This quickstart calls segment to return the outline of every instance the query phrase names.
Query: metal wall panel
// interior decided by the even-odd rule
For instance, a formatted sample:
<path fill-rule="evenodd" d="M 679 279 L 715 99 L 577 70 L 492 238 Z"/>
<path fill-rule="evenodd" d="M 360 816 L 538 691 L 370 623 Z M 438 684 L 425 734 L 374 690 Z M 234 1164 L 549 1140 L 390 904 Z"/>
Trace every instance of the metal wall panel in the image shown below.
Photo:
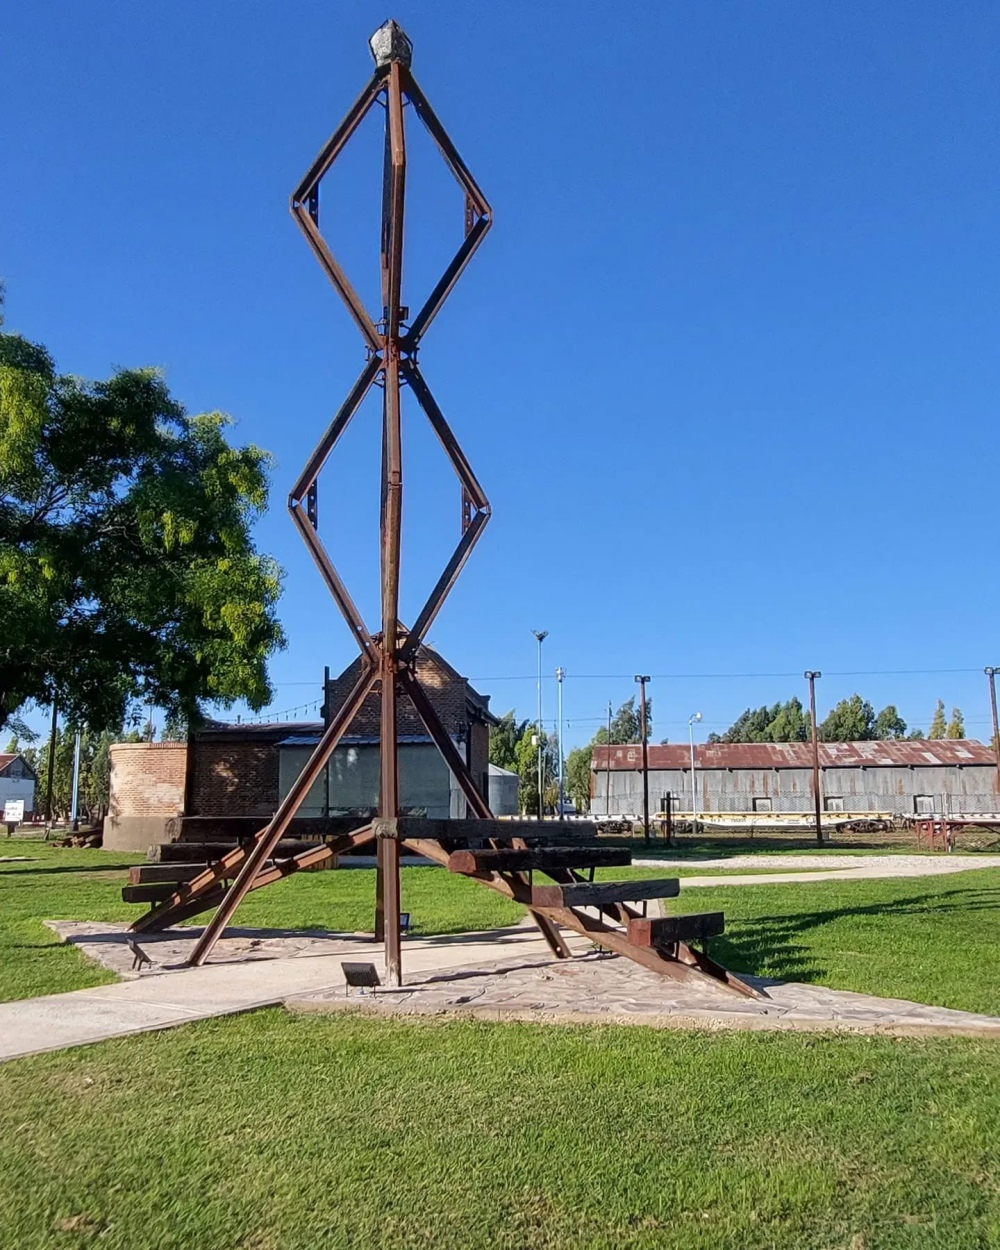
<path fill-rule="evenodd" d="M 935 813 L 984 813 L 1000 810 L 1000 801 L 994 785 L 995 768 L 983 765 L 961 766 L 824 768 L 820 776 L 824 798 L 842 798 L 845 812 L 889 812 L 901 815 L 915 815 L 917 795 L 931 796 Z M 770 799 L 773 812 L 806 813 L 813 811 L 811 772 L 807 769 L 697 769 L 698 807 L 701 812 L 753 812 L 755 799 Z M 610 811 L 608 801 L 608 771 L 594 770 L 591 812 L 597 816 L 636 816 L 642 809 L 642 771 L 611 770 Z M 649 770 L 650 807 L 659 812 L 664 795 L 673 794 L 673 811 L 688 814 L 691 808 L 690 769 Z"/>

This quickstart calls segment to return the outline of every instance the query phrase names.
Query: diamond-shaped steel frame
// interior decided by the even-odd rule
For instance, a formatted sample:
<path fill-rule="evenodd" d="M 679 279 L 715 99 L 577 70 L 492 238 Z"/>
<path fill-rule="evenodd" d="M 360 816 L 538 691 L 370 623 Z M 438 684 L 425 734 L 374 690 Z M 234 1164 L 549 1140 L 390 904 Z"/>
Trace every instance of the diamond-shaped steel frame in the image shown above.
<path fill-rule="evenodd" d="M 523 830 L 496 820 L 418 680 L 415 661 L 419 647 L 490 516 L 489 502 L 420 372 L 416 359 L 420 341 L 491 224 L 491 209 L 410 73 L 411 43 L 397 23 L 389 21 L 370 40 L 377 70 L 292 197 L 292 213 L 362 333 L 368 354 L 366 366 L 292 489 L 288 508 L 361 650 L 361 668 L 356 684 L 328 724 L 317 747 L 267 827 L 249 845 L 233 849 L 130 926 L 134 932 L 158 929 L 218 906 L 190 957 L 193 964 L 203 963 L 245 895 L 295 872 L 328 862 L 337 854 L 375 839 L 379 847 L 375 937 L 384 938 L 387 982 L 400 985 L 399 841 L 409 849 L 523 903 L 558 957 L 571 956 L 558 927 L 564 926 L 656 972 L 677 979 L 707 979 L 743 996 L 759 997 L 761 993 L 676 936 L 655 946 L 649 922 L 619 893 L 591 906 L 573 892 L 588 888 L 576 867 L 567 867 L 567 847 L 533 859 Z M 381 630 L 370 632 L 319 538 L 317 477 L 373 384 L 383 390 L 381 541 Z M 462 531 L 459 543 L 410 629 L 398 621 L 402 476 L 400 388 L 409 385 L 453 465 L 462 488 Z M 385 108 L 385 155 L 382 220 L 382 317 L 373 321 L 319 230 L 319 190 L 322 179 L 376 101 Z M 410 323 L 401 299 L 406 157 L 404 104 L 409 103 L 431 135 L 465 194 L 465 239 L 417 315 Z M 289 825 L 368 695 L 380 688 L 380 786 L 378 819 L 288 858 L 270 859 Z M 432 821 L 400 817 L 398 785 L 397 697 L 406 694 L 460 785 L 476 820 L 474 838 L 490 842 L 483 869 L 453 866 L 448 848 L 456 839 Z M 538 889 L 531 884 L 532 862 L 560 885 Z M 592 877 L 600 856 L 586 854 Z M 546 833 L 541 822 L 532 827 L 531 839 Z M 515 859 L 503 869 L 490 856 Z"/>
<path fill-rule="evenodd" d="M 234 851 L 230 867 L 240 866 L 231 887 L 224 889 L 225 861 L 196 879 L 185 898 L 191 915 L 216 891 L 220 905 L 195 948 L 191 963 L 203 963 L 245 895 L 268 877 L 264 866 L 369 693 L 381 689 L 379 818 L 399 816 L 397 709 L 398 693 L 405 692 L 460 785 L 475 816 L 491 818 L 489 806 L 418 681 L 415 663 L 419 648 L 490 517 L 488 499 L 421 373 L 416 356 L 423 337 L 493 222 L 490 206 L 409 70 L 409 42 L 396 23 L 387 23 L 372 42 L 378 68 L 291 197 L 291 212 L 362 334 L 368 356 L 364 369 L 292 488 L 287 506 L 360 649 L 363 667 L 355 687 L 328 725 L 310 760 L 249 854 Z M 372 386 L 383 390 L 383 434 L 381 528 L 381 629 L 370 632 L 319 536 L 317 477 Z M 461 485 L 461 538 L 411 628 L 398 619 L 403 472 L 400 392 L 408 384 L 447 454 Z M 381 240 L 382 316 L 373 320 L 319 228 L 321 181 L 376 103 L 385 109 L 385 149 Z M 426 128 L 466 197 L 464 240 L 413 320 L 401 302 L 406 160 L 404 109 L 408 103 Z M 387 980 L 399 984 L 399 843 L 393 838 L 379 838 L 376 937 L 385 939 Z M 145 927 L 180 914 L 176 905 L 152 912 Z M 562 947 L 554 925 L 536 915 L 553 948 Z M 375 837 L 371 824 L 349 836 L 352 846 Z"/>

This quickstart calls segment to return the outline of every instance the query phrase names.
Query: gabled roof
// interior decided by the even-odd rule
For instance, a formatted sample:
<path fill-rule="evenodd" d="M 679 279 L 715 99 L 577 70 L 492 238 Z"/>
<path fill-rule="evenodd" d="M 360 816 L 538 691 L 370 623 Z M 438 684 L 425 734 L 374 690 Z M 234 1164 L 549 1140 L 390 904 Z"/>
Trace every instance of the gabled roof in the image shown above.
<path fill-rule="evenodd" d="M 991 748 L 975 740 L 890 740 L 819 743 L 819 761 L 822 768 L 855 767 L 947 767 L 996 764 L 996 756 Z M 696 745 L 695 767 L 700 770 L 753 769 L 807 769 L 812 767 L 812 748 L 809 742 L 787 743 L 722 743 Z M 641 746 L 631 744 L 619 746 L 594 746 L 591 767 L 598 771 L 607 770 L 609 749 L 611 770 L 635 770 L 642 765 Z M 690 748 L 687 743 L 648 746 L 649 769 L 690 770 Z"/>
<path fill-rule="evenodd" d="M 489 725 L 497 723 L 497 718 L 489 711 L 489 697 L 481 694 L 442 657 L 430 647 L 421 644 L 416 654 L 415 663 L 416 673 L 445 730 L 451 735 L 463 735 L 471 723 L 480 722 Z M 364 738 L 378 738 L 380 730 L 380 700 L 377 691 L 369 694 L 348 730 L 349 734 Z M 333 713 L 341 707 L 361 673 L 362 660 L 360 656 L 328 684 L 329 711 Z M 398 732 L 402 735 L 416 736 L 426 733 L 426 729 L 409 700 L 404 696 L 399 699 L 397 720 Z"/>
<path fill-rule="evenodd" d="M 23 762 L 25 769 L 30 773 L 31 777 L 37 780 L 37 774 L 29 762 L 19 753 L 0 753 L 0 775 L 4 774 L 11 764 L 15 761 L 19 759 Z"/>

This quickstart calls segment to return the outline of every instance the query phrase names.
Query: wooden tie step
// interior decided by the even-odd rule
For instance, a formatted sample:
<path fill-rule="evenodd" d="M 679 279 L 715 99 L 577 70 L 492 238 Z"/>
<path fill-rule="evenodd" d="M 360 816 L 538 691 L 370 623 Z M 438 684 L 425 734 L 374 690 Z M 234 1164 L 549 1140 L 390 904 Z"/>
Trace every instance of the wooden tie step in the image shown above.
<path fill-rule="evenodd" d="M 435 841 L 456 846 L 472 843 L 475 847 L 489 840 L 503 841 L 522 840 L 530 845 L 558 845 L 587 843 L 594 844 L 598 838 L 596 825 L 590 821 L 528 820 L 471 818 L 453 819 L 402 816 L 393 818 L 377 818 L 371 823 L 377 838 Z"/>
<path fill-rule="evenodd" d="M 554 885 L 533 885 L 531 889 L 531 905 L 544 908 L 603 907 L 628 902 L 676 897 L 680 891 L 680 881 L 676 878 L 635 878 L 621 881 L 601 881 Z"/>
<path fill-rule="evenodd" d="M 236 849 L 232 842 L 174 842 L 159 844 L 153 847 L 150 856 L 150 863 L 202 863 L 216 861 Z M 282 840 L 274 850 L 274 858 L 287 858 L 324 844 L 320 841 Z M 243 844 L 252 846 L 252 839 Z"/>
<path fill-rule="evenodd" d="M 723 934 L 725 930 L 724 912 L 711 912 L 697 914 L 663 917 L 635 918 L 628 922 L 628 940 L 638 947 L 659 948 L 681 942 L 702 941 Z"/>
<path fill-rule="evenodd" d="M 553 847 L 525 849 L 474 849 L 453 851 L 449 856 L 447 866 L 450 872 L 473 876 L 497 872 L 504 873 L 537 870 L 541 871 L 626 866 L 631 864 L 631 851 L 626 848 L 576 846 L 572 847 Z"/>
<path fill-rule="evenodd" d="M 194 863 L 164 864 L 145 864 L 132 867 L 129 871 L 129 884 L 134 886 L 168 882 L 175 883 L 190 881 L 207 869 L 207 862 L 198 862 Z"/>
<path fill-rule="evenodd" d="M 122 900 L 126 903 L 158 903 L 174 894 L 181 883 L 175 882 L 164 882 L 123 886 L 122 891 Z"/>

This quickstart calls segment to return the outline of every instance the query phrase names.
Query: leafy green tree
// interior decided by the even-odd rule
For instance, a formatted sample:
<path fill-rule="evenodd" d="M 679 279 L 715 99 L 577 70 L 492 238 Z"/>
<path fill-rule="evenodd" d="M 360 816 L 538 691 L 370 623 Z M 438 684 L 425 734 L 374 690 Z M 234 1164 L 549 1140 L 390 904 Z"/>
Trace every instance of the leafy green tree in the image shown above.
<path fill-rule="evenodd" d="M 492 764 L 513 772 L 518 772 L 517 747 L 530 722 L 526 720 L 518 721 L 512 708 L 500 718 L 498 724 L 491 727 L 489 739 L 489 759 Z"/>
<path fill-rule="evenodd" d="M 899 714 L 895 705 L 888 705 L 878 713 L 875 721 L 874 732 L 875 738 L 882 740 L 902 739 L 906 737 L 907 728 L 906 723 Z"/>
<path fill-rule="evenodd" d="M 841 700 L 832 710 L 819 727 L 819 736 L 822 741 L 862 741 L 874 738 L 876 717 L 872 704 L 862 699 L 857 693 L 848 698 Z"/>
<path fill-rule="evenodd" d="M 768 725 L 768 740 L 774 742 L 786 742 L 807 741 L 811 736 L 811 724 L 809 714 L 805 712 L 798 697 L 793 697 L 781 706 Z"/>
<path fill-rule="evenodd" d="M 953 708 L 951 719 L 948 725 L 944 736 L 949 739 L 964 739 L 966 735 L 963 715 L 960 708 Z"/>
<path fill-rule="evenodd" d="M 915 741 L 918 740 L 924 740 L 925 736 L 922 730 L 918 728 L 911 731 L 907 736 L 907 740 Z"/>
<path fill-rule="evenodd" d="M 768 728 L 777 715 L 781 704 L 770 706 L 764 705 L 755 709 L 747 708 L 724 734 L 716 739 L 721 742 L 730 743 L 767 741 Z"/>
<path fill-rule="evenodd" d="M 259 709 L 272 700 L 266 660 L 284 641 L 274 610 L 280 591 L 280 570 L 273 560 L 255 551 L 250 525 L 266 506 L 269 456 L 255 446 L 231 447 L 224 434 L 230 419 L 219 413 L 187 416 L 155 370 L 123 370 L 98 383 L 58 374 L 48 350 L 18 335 L 0 332 L 0 729 L 24 704 L 57 702 L 69 721 L 99 729 L 120 725 L 135 699 L 164 708 L 173 717 L 197 722 L 203 700 L 228 705 L 240 699 Z"/>
<path fill-rule="evenodd" d="M 107 813 L 110 799 L 110 746 L 117 742 L 143 742 L 147 740 L 144 730 L 136 728 L 127 731 L 120 728 L 95 734 L 85 729 L 81 732 L 78 813 L 82 819 L 97 822 Z M 72 727 L 63 727 L 56 730 L 55 768 L 53 774 L 53 818 L 67 819 L 71 811 L 73 774 L 76 732 Z M 22 752 L 36 770 L 37 778 L 35 806 L 37 811 L 43 810 L 47 794 L 50 737 L 36 747 Z"/>
<path fill-rule="evenodd" d="M 589 811 L 591 776 L 592 746 L 583 746 L 571 750 L 566 759 L 566 789 L 569 796 L 574 802 L 579 812 Z"/>
<path fill-rule="evenodd" d="M 532 742 L 537 732 L 535 726 L 529 723 L 517 744 L 517 770 L 520 780 L 519 793 L 522 812 L 534 814 L 538 812 L 538 746 Z M 543 792 L 548 803 L 550 792 L 556 773 L 554 737 L 542 732 Z"/>
<path fill-rule="evenodd" d="M 801 702 L 796 696 L 786 702 L 746 709 L 723 735 L 713 733 L 707 738 L 710 743 L 769 742 L 788 741 L 807 741 L 811 734 L 811 724 L 808 712 L 804 711 Z"/>
<path fill-rule="evenodd" d="M 937 704 L 928 735 L 929 739 L 936 740 L 945 738 L 947 730 L 944 708 L 944 701 L 939 699 Z"/>
<path fill-rule="evenodd" d="M 636 700 L 633 696 L 619 707 L 612 720 L 610 741 L 612 745 L 635 744 L 641 742 L 641 721 L 640 712 L 635 708 Z M 609 742 L 608 729 L 601 725 L 593 739 L 593 745 L 605 745 Z M 647 736 L 652 738 L 653 710 L 653 700 L 647 697 Z"/>

